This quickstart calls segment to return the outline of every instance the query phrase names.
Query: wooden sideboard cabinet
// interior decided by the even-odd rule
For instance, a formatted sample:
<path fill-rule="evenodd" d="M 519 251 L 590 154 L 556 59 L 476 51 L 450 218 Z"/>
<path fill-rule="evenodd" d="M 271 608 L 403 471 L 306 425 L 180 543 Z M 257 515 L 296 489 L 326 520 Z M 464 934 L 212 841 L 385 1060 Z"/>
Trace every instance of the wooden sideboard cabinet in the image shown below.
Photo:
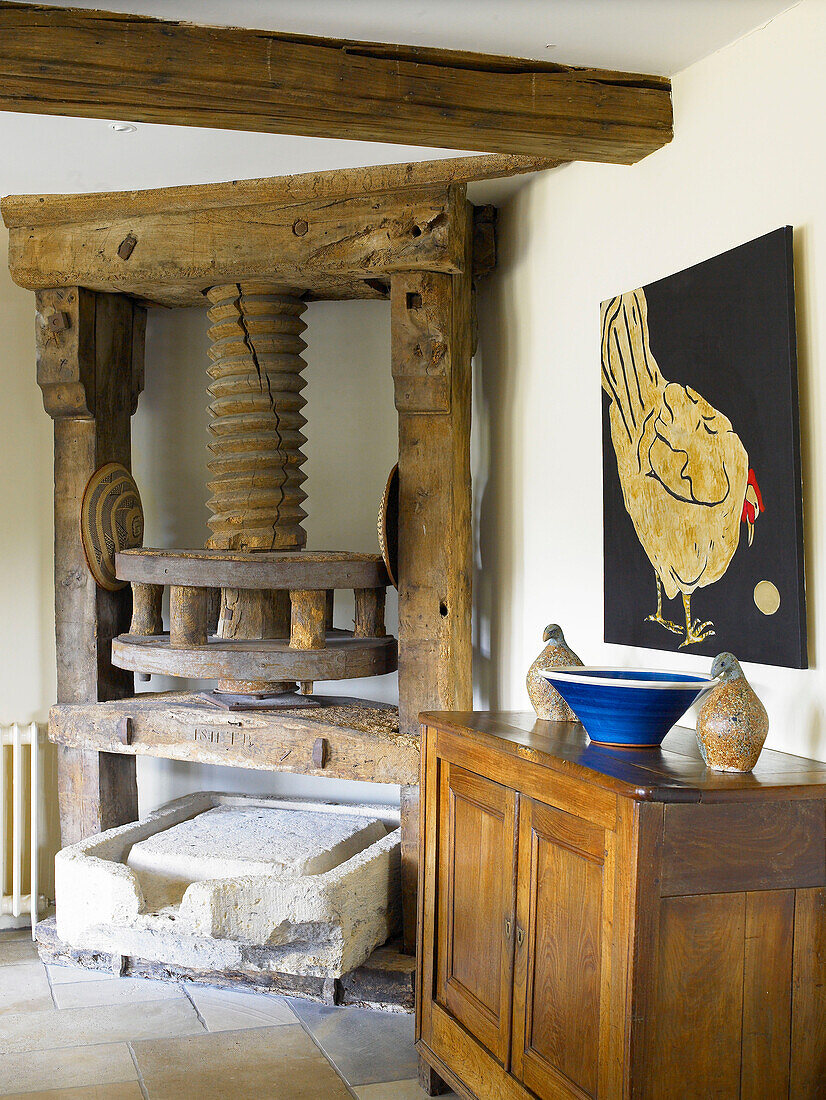
<path fill-rule="evenodd" d="M 432 1096 L 444 1081 L 462 1097 L 495 1100 L 594 1098 L 793 1100 L 826 1097 L 826 765 L 768 750 L 748 776 L 719 775 L 704 768 L 692 730 L 672 730 L 660 750 L 608 750 L 591 743 L 579 724 L 542 722 L 525 713 L 423 714 L 416 1037 L 423 1084 Z"/>

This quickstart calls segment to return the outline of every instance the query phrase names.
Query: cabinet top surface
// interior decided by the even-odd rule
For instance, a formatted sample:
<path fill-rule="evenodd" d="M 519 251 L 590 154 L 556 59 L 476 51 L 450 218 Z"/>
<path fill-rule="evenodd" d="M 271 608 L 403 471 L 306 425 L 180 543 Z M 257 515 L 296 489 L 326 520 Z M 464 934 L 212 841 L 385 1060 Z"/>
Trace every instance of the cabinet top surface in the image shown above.
<path fill-rule="evenodd" d="M 434 712 L 421 715 L 422 724 L 446 731 L 469 735 L 473 740 L 554 770 L 638 800 L 669 802 L 739 801 L 756 797 L 793 798 L 826 798 L 826 762 L 816 761 L 764 748 L 754 772 L 743 775 L 710 771 L 703 762 L 693 730 L 675 726 L 658 749 L 613 749 L 591 742 L 580 723 L 541 721 L 532 712 L 499 712 Z"/>

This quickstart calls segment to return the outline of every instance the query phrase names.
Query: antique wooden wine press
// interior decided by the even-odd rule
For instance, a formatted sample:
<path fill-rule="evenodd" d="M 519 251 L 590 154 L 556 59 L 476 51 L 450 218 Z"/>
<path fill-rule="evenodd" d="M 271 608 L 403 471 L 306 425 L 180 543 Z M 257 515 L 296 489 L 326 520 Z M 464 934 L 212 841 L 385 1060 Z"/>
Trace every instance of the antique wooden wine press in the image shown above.
<path fill-rule="evenodd" d="M 400 784 L 402 789 L 402 864 L 405 946 L 414 941 L 420 710 L 471 707 L 471 616 L 470 377 L 473 277 L 493 267 L 493 211 L 467 203 L 465 180 L 522 169 L 509 159 L 489 156 L 232 183 L 102 195 L 11 197 L 3 200 L 13 278 L 37 294 L 38 381 L 55 424 L 55 567 L 58 703 L 51 713 L 50 735 L 59 745 L 59 789 L 63 843 L 137 817 L 136 756 L 142 755 Z M 389 298 L 395 402 L 399 418 L 398 643 L 384 632 L 384 598 L 388 577 L 380 555 L 304 550 L 303 311 L 315 299 Z M 205 306 L 211 322 L 210 536 L 206 549 L 136 550 L 117 555 L 117 576 L 133 585 L 115 591 L 97 585 L 86 564 L 78 528 L 78 506 L 90 478 L 108 462 L 130 467 L 130 420 L 143 385 L 143 345 L 146 306 Z M 325 706 L 301 706 L 314 681 L 386 673 L 399 666 L 399 709 L 358 699 L 328 698 Z M 132 671 L 213 679 L 209 698 L 188 691 L 134 695 Z M 353 631 L 332 629 L 332 599 L 336 588 L 356 592 Z M 160 596 L 170 590 L 170 630 L 163 632 Z"/>

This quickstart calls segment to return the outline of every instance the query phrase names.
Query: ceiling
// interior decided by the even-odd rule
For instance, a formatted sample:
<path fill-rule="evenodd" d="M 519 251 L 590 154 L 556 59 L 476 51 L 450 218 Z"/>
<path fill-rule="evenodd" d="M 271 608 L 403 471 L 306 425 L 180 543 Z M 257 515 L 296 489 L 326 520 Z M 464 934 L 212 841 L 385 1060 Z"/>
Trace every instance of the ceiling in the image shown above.
<path fill-rule="evenodd" d="M 106 9 L 209 24 L 238 26 L 324 36 L 419 45 L 534 58 L 569 64 L 671 75 L 754 29 L 793 5 L 792 0 L 346 0 L 167 0 L 49 0 L 53 6 Z"/>
<path fill-rule="evenodd" d="M 787 0 L 587 0 L 346 0 L 138 0 L 124 1 L 52 0 L 52 6 L 96 8 L 208 23 L 237 25 L 309 34 L 424 45 L 537 58 L 565 63 L 671 75 L 742 36 L 793 5 Z M 373 143 L 141 124 L 134 133 L 116 133 L 103 121 L 0 112 L 0 194 L 122 190 L 264 176 L 458 155 L 458 152 Z M 475 186 L 476 201 L 498 201 L 521 183 L 521 177 Z"/>

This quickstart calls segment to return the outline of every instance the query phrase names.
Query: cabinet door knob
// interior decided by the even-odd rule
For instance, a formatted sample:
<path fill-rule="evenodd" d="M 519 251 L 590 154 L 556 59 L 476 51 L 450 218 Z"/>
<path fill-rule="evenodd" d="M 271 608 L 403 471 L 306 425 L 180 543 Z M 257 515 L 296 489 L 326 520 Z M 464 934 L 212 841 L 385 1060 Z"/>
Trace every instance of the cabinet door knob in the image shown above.
<path fill-rule="evenodd" d="M 505 936 L 506 940 L 510 940 L 512 931 L 512 922 L 510 918 L 505 918 L 504 924 Z"/>
<path fill-rule="evenodd" d="M 517 927 L 516 938 L 517 946 L 521 948 L 523 944 L 524 940 L 524 932 L 520 925 Z"/>

